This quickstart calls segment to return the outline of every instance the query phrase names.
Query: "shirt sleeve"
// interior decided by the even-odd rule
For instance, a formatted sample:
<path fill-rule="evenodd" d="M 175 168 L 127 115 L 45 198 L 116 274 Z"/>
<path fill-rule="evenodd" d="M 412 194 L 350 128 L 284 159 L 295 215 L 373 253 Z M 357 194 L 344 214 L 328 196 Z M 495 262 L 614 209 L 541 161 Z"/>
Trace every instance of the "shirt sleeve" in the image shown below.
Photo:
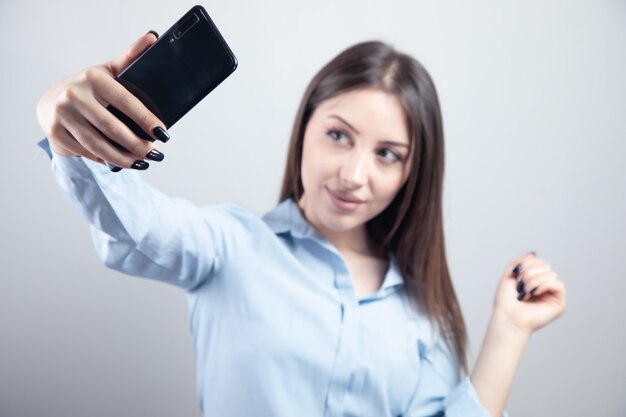
<path fill-rule="evenodd" d="M 149 278 L 173 284 L 188 290 L 194 289 L 219 268 L 238 236 L 232 213 L 238 206 L 231 204 L 216 205 L 203 209 L 183 199 L 166 196 L 142 180 L 138 172 L 131 169 L 126 169 L 116 173 L 111 172 L 106 166 L 78 156 L 65 156 L 58 154 L 51 148 L 46 138 L 37 143 L 49 156 L 54 177 L 68 201 L 89 223 L 93 242 L 99 257 L 107 267 L 129 274 Z"/>
<path fill-rule="evenodd" d="M 482 405 L 469 376 L 460 379 L 458 375 L 458 363 L 440 336 L 431 348 L 420 345 L 420 357 L 421 361 L 420 374 L 420 383 L 405 417 L 493 417 Z M 505 409 L 501 417 L 510 417 Z"/>

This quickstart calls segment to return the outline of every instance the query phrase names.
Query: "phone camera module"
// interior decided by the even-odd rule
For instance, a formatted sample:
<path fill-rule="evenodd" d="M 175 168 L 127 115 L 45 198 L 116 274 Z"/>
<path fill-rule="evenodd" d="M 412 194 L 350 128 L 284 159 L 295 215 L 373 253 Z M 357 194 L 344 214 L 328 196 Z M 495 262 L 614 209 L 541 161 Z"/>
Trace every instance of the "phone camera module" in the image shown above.
<path fill-rule="evenodd" d="M 188 30 L 196 24 L 199 20 L 198 16 L 194 13 L 193 13 L 182 22 L 174 31 L 174 37 L 177 39 L 181 38 Z"/>

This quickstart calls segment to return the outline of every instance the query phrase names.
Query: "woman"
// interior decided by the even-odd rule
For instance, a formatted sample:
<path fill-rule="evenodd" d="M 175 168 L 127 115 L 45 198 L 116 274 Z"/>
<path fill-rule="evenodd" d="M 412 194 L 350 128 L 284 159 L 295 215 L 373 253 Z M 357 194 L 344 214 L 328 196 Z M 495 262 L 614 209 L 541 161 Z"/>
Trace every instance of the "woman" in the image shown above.
<path fill-rule="evenodd" d="M 126 54 L 103 65 L 93 67 L 48 89 L 36 110 L 47 139 L 40 144 L 51 156 L 55 177 L 71 203 L 90 221 L 95 246 L 104 263 L 125 273 L 161 280 L 184 288 L 189 296 L 191 329 L 197 356 L 199 403 L 205 415 L 256 415 L 463 416 L 502 416 L 519 360 L 531 333 L 563 314 L 566 288 L 548 264 L 531 253 L 510 262 L 498 285 L 492 317 L 478 359 L 471 373 L 467 374 L 465 325 L 447 268 L 442 222 L 443 132 L 437 94 L 428 73 L 417 61 L 380 42 L 359 43 L 338 55 L 315 76 L 305 93 L 295 121 L 279 205 L 261 219 L 242 206 L 227 204 L 199 208 L 185 201 L 165 196 L 143 182 L 134 170 L 112 173 L 104 161 L 123 168 L 147 169 L 146 159 L 164 159 L 156 144 L 139 139 L 105 109 L 110 102 L 162 142 L 169 138 L 161 122 L 112 78 L 156 40 L 150 32 L 139 39 Z M 99 131 L 129 150 L 126 154 L 106 141 Z"/>

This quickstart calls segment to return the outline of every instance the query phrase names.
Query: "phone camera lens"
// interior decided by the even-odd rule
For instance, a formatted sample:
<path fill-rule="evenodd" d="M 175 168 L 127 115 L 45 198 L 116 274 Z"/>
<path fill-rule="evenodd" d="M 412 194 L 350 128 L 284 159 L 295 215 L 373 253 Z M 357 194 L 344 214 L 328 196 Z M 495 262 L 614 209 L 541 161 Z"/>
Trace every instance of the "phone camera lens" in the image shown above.
<path fill-rule="evenodd" d="M 185 20 L 174 32 L 174 37 L 177 39 L 184 35 L 190 28 L 196 24 L 199 20 L 198 16 L 195 13 L 193 14 L 187 18 Z"/>

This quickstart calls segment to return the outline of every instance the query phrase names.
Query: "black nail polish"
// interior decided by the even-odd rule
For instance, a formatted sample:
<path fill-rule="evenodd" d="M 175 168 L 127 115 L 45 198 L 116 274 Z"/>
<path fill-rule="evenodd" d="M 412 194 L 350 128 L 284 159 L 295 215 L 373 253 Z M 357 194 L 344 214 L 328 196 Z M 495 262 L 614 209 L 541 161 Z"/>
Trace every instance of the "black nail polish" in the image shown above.
<path fill-rule="evenodd" d="M 536 257 L 536 252 L 535 251 L 532 251 L 528 253 Z"/>
<path fill-rule="evenodd" d="M 533 296 L 535 295 L 533 294 L 537 291 L 538 287 L 533 288 L 530 292 L 530 295 Z"/>
<path fill-rule="evenodd" d="M 156 137 L 164 143 L 168 141 L 169 141 L 170 137 L 169 135 L 163 128 L 159 127 L 154 127 L 153 132 L 154 136 Z"/>
<path fill-rule="evenodd" d="M 155 31 L 154 30 L 150 30 L 146 33 L 148 34 L 150 33 L 154 35 L 157 39 L 159 38 L 159 34 Z"/>
<path fill-rule="evenodd" d="M 146 159 L 147 158 L 154 161 L 162 161 L 164 158 L 164 154 L 156 150 L 152 150 L 146 155 Z"/>
<path fill-rule="evenodd" d="M 147 162 L 139 160 L 135 161 L 131 167 L 131 168 L 139 170 L 146 170 L 149 166 L 149 164 Z"/>
<path fill-rule="evenodd" d="M 523 289 L 522 291 L 518 293 L 518 300 L 520 301 L 525 297 L 526 293 Z"/>
<path fill-rule="evenodd" d="M 121 171 L 122 168 L 114 165 L 108 162 L 106 162 L 106 166 L 108 167 L 111 172 L 117 172 Z"/>
<path fill-rule="evenodd" d="M 512 271 L 514 275 L 517 275 L 521 269 L 522 265 L 523 264 L 517 264 L 513 270 L 514 271 Z"/>
<path fill-rule="evenodd" d="M 524 285 L 524 281 L 520 279 L 517 284 L 517 288 L 516 288 L 518 292 L 524 291 L 525 290 Z"/>

